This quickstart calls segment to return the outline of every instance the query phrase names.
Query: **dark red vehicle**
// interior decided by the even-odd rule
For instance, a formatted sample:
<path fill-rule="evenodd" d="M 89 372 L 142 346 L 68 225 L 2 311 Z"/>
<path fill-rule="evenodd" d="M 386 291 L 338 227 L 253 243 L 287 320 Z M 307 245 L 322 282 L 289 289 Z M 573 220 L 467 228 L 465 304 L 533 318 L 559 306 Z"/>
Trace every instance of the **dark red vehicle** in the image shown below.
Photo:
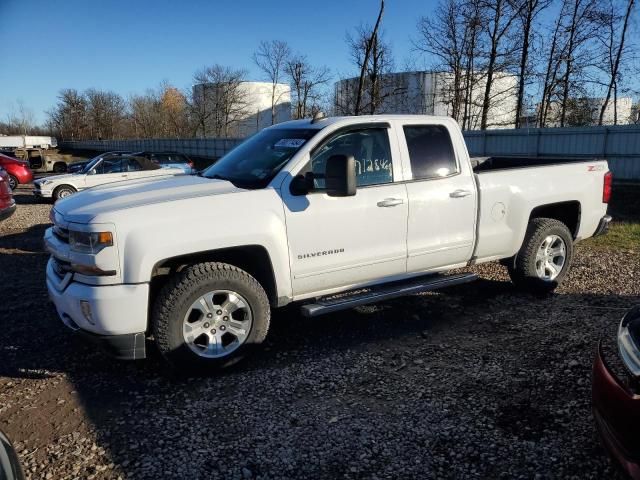
<path fill-rule="evenodd" d="M 606 335 L 600 342 L 593 369 L 592 403 L 595 421 L 605 446 L 626 472 L 634 479 L 640 479 L 640 304 L 630 310 L 623 318 L 616 335 Z"/>
<path fill-rule="evenodd" d="M 9 176 L 9 183 L 12 190 L 13 190 L 20 184 L 29 184 L 33 179 L 33 174 L 27 161 L 23 161 L 0 153 L 0 167 L 3 167 L 7 172 Z"/>
<path fill-rule="evenodd" d="M 0 166 L 0 221 L 5 219 L 9 217 L 14 213 L 16 208 L 15 201 L 13 198 L 11 189 L 9 185 L 9 176 L 5 170 Z"/>

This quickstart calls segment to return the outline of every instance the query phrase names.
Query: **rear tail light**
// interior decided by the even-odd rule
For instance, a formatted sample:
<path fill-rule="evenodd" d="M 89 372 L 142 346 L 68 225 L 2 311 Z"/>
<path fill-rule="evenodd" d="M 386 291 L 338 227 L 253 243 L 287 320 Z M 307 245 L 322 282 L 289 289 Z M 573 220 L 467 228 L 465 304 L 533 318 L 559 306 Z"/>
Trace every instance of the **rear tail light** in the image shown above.
<path fill-rule="evenodd" d="M 194 166 L 194 165 L 193 161 L 189 161 L 188 163 L 189 167 L 193 168 Z"/>
<path fill-rule="evenodd" d="M 610 199 L 611 199 L 612 185 L 612 181 L 613 177 L 611 172 L 609 170 L 604 176 L 603 191 L 603 195 L 602 199 L 603 203 L 609 203 Z"/>

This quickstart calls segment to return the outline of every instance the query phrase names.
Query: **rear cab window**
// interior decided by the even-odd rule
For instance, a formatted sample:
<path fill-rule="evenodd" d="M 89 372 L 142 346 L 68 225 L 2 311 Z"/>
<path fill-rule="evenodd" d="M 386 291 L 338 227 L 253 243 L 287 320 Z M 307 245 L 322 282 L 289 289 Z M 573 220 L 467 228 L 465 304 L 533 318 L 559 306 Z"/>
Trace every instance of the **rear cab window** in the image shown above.
<path fill-rule="evenodd" d="M 403 130 L 406 141 L 413 180 L 428 180 L 448 177 L 460 173 L 452 141 L 448 130 L 445 126 L 436 124 L 428 125 L 417 125 L 403 125 Z"/>

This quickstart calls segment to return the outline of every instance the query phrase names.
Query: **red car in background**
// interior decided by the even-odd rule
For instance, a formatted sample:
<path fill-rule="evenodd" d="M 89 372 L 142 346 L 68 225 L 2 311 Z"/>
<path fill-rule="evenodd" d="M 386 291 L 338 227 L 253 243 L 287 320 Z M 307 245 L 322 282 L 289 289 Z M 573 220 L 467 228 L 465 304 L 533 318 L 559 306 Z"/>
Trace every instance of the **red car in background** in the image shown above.
<path fill-rule="evenodd" d="M 621 322 L 616 333 L 610 332 L 601 339 L 593 368 L 592 403 L 595 421 L 604 444 L 611 454 L 633 480 L 640 480 L 640 304 L 626 313 Z"/>
<path fill-rule="evenodd" d="M 0 153 L 0 167 L 3 167 L 9 175 L 9 184 L 12 191 L 20 184 L 29 184 L 33 179 L 33 174 L 27 161 L 23 161 Z"/>
<path fill-rule="evenodd" d="M 16 208 L 15 201 L 13 198 L 11 189 L 9 185 L 9 176 L 7 172 L 0 166 L 0 221 L 5 219 L 9 217 L 14 213 Z"/>

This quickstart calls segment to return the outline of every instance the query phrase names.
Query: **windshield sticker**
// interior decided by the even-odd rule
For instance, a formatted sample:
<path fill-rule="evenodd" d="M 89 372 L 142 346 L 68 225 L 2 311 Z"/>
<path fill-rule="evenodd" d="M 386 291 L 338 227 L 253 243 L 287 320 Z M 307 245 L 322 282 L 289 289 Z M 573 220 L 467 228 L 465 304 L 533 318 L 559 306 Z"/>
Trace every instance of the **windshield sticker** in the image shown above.
<path fill-rule="evenodd" d="M 280 139 L 274 146 L 274 148 L 298 148 L 302 146 L 305 142 L 306 140 L 304 139 L 292 138 L 283 138 L 285 139 Z"/>

